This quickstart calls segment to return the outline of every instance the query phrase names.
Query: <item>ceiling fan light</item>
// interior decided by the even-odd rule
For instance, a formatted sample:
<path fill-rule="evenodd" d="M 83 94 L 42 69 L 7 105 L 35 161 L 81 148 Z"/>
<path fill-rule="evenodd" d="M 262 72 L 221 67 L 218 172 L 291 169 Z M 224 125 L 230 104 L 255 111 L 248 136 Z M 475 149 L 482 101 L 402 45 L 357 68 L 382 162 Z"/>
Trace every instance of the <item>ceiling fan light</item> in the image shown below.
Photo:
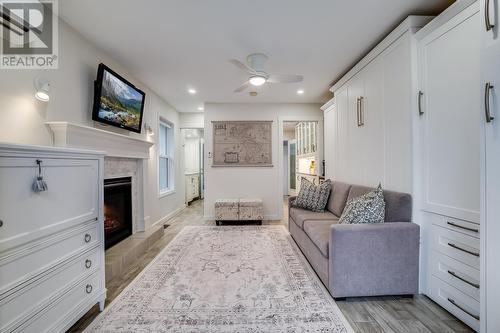
<path fill-rule="evenodd" d="M 263 76 L 258 75 L 250 77 L 249 82 L 254 86 L 260 86 L 266 83 L 266 78 Z"/>

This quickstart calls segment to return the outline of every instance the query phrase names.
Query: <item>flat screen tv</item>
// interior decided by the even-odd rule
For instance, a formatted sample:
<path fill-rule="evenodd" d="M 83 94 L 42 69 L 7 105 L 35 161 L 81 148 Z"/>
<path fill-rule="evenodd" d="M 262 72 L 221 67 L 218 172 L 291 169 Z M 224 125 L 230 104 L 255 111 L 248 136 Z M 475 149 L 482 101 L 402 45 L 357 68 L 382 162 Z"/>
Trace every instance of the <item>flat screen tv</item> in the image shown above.
<path fill-rule="evenodd" d="M 145 93 L 139 89 L 105 65 L 99 64 L 97 78 L 95 82 L 94 102 L 92 115 L 92 119 L 95 121 L 129 130 L 137 133 L 141 132 L 143 112 L 144 108 Z"/>

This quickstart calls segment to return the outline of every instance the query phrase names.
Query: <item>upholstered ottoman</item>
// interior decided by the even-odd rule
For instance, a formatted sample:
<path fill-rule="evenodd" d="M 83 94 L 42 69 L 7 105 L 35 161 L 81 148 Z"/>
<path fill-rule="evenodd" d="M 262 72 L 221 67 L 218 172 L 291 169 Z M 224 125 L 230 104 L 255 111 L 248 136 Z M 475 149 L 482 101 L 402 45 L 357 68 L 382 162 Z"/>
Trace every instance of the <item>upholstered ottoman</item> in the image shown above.
<path fill-rule="evenodd" d="M 263 203 L 261 199 L 239 199 L 239 221 L 259 221 L 261 225 L 264 217 L 263 207 Z"/>
<path fill-rule="evenodd" d="M 219 225 L 221 221 L 239 221 L 239 199 L 220 199 L 215 202 L 215 216 L 216 224 Z"/>

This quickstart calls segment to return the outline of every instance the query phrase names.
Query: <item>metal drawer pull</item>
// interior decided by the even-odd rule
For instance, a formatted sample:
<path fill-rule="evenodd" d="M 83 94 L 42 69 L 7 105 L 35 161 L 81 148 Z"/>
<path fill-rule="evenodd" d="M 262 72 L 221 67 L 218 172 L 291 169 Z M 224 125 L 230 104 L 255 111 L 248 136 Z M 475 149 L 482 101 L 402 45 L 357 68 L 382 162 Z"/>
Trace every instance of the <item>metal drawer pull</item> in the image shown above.
<path fill-rule="evenodd" d="M 1 219 L 0 221 L 0 227 L 4 226 L 3 225 L 3 221 Z"/>
<path fill-rule="evenodd" d="M 447 223 L 448 225 L 456 227 L 462 229 L 474 232 L 479 233 L 479 229 L 466 227 L 461 225 L 459 225 L 449 221 L 447 221 Z"/>
<path fill-rule="evenodd" d="M 90 234 L 85 234 L 85 235 L 84 239 L 86 243 L 89 243 L 90 242 L 92 238 Z"/>
<path fill-rule="evenodd" d="M 471 282 L 462 277 L 461 277 L 458 275 L 453 271 L 448 270 L 447 272 L 454 277 L 474 287 L 478 289 L 480 288 L 480 285 L 476 283 Z"/>
<path fill-rule="evenodd" d="M 485 16 L 485 21 L 486 31 L 489 31 L 495 27 L 495 26 L 493 23 L 492 25 L 490 19 L 489 4 L 489 0 L 485 0 L 485 12 L 484 10 Z"/>
<path fill-rule="evenodd" d="M 88 284 L 86 286 L 86 293 L 89 294 L 91 293 L 93 289 L 92 285 Z"/>
<path fill-rule="evenodd" d="M 357 126 L 359 127 L 361 126 L 360 113 L 360 98 L 357 98 L 356 113 L 357 111 Z"/>
<path fill-rule="evenodd" d="M 481 316 L 473 314 L 457 304 L 454 299 L 448 298 L 447 299 L 448 301 L 456 307 L 462 311 L 475 319 L 479 321 Z"/>
<path fill-rule="evenodd" d="M 85 266 L 87 269 L 91 267 L 92 265 L 92 261 L 88 259 L 85 261 Z"/>
<path fill-rule="evenodd" d="M 419 91 L 418 94 L 418 108 L 419 116 L 421 116 L 425 113 L 422 110 L 422 96 L 424 95 L 422 91 Z"/>
<path fill-rule="evenodd" d="M 489 123 L 493 120 L 495 119 L 492 115 L 491 117 L 490 104 L 490 91 L 495 87 L 489 82 L 485 84 L 485 94 L 484 98 L 485 108 L 486 122 Z"/>
<path fill-rule="evenodd" d="M 365 125 L 364 120 L 364 97 L 360 97 L 360 120 L 361 126 L 363 126 Z"/>
<path fill-rule="evenodd" d="M 460 247 L 453 243 L 448 243 L 449 246 L 456 249 L 461 251 L 475 256 L 478 257 L 480 256 L 480 254 L 476 252 L 470 251 L 466 249 Z"/>

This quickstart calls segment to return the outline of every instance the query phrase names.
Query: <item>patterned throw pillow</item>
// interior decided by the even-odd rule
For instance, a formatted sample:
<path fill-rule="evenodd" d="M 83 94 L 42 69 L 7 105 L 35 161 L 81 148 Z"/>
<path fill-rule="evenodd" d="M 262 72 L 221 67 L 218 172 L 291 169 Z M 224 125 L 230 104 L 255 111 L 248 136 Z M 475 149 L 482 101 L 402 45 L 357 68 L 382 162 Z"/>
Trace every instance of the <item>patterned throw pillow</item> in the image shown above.
<path fill-rule="evenodd" d="M 347 203 L 340 218 L 339 223 L 351 224 L 372 223 L 384 223 L 385 219 L 385 203 L 382 188 L 380 184 L 377 189 L 361 196 L 350 200 Z"/>
<path fill-rule="evenodd" d="M 294 207 L 305 209 L 315 212 L 324 212 L 329 198 L 332 186 L 331 181 L 327 180 L 318 186 L 313 184 L 308 180 L 302 177 L 301 184 L 299 194 L 292 204 L 293 208 Z"/>

